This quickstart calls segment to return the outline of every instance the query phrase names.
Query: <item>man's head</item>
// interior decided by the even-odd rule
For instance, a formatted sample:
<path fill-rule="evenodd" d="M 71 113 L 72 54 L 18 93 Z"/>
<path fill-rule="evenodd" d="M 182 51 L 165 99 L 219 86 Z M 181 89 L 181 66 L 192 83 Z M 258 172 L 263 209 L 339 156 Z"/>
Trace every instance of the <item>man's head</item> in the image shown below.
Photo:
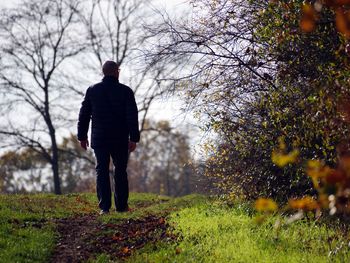
<path fill-rule="evenodd" d="M 119 66 L 116 62 L 112 61 L 106 61 L 103 65 L 102 69 L 104 76 L 113 76 L 118 78 L 119 76 Z"/>

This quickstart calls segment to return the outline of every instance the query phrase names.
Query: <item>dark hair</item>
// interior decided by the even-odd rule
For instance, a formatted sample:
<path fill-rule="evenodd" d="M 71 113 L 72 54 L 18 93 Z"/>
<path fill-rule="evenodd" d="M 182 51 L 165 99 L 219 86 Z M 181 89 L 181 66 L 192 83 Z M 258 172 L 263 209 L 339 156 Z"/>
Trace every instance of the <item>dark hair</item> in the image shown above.
<path fill-rule="evenodd" d="M 115 73 L 118 69 L 119 68 L 119 64 L 113 61 L 109 60 L 107 61 L 103 64 L 103 65 L 102 69 L 103 73 L 105 76 L 108 75 L 115 75 Z"/>

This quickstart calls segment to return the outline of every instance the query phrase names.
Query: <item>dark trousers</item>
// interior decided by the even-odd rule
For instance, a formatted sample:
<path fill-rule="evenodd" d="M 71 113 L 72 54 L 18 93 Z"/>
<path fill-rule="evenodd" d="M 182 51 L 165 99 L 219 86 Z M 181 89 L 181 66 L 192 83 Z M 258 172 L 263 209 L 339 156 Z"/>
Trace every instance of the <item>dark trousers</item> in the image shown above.
<path fill-rule="evenodd" d="M 128 152 L 128 142 L 123 142 L 117 144 L 111 145 L 107 147 L 94 147 L 94 149 L 96 160 L 96 170 L 97 178 L 96 183 L 97 195 L 99 202 L 99 206 L 101 210 L 108 211 L 111 207 L 111 190 L 109 174 L 109 169 L 110 157 L 112 157 L 113 162 L 115 170 L 114 177 L 115 188 L 114 195 L 115 206 L 117 211 L 122 211 L 128 208 L 128 198 L 129 194 L 127 174 Z"/>

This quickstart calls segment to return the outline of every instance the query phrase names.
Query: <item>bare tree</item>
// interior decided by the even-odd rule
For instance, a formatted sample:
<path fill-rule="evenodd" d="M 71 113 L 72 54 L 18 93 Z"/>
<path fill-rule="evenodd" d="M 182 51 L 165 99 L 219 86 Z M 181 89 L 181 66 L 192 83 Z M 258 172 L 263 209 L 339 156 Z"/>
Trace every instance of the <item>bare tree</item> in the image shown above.
<path fill-rule="evenodd" d="M 188 3 L 193 9 L 193 15 L 181 21 L 172 19 L 166 14 L 160 14 L 160 22 L 147 27 L 150 36 L 153 36 L 153 45 L 148 51 L 146 56 L 149 63 L 154 64 L 166 61 L 170 64 L 174 61 L 182 61 L 182 70 L 167 76 L 168 80 L 173 81 L 187 99 L 187 109 L 197 108 L 202 112 L 201 116 L 206 116 L 209 122 L 224 118 L 229 114 L 233 125 L 237 124 L 239 119 L 244 118 L 245 112 L 241 110 L 243 105 L 250 104 L 254 95 L 265 91 L 270 87 L 275 87 L 271 75 L 275 66 L 268 55 L 259 56 L 258 52 L 261 47 L 261 42 L 256 41 L 254 34 L 254 10 L 259 10 L 267 4 L 256 1 L 252 3 L 245 0 L 225 1 L 199 0 Z M 224 108 L 222 101 L 228 100 L 229 107 Z M 218 111 L 223 113 L 218 115 Z"/>
<path fill-rule="evenodd" d="M 122 75 L 128 76 L 129 80 L 128 84 L 133 90 L 137 99 L 141 122 L 141 132 L 145 130 L 146 120 L 150 107 L 155 100 L 169 91 L 169 84 L 161 81 L 176 67 L 161 62 L 152 64 L 145 63 L 143 53 L 149 37 L 148 32 L 144 30 L 144 25 L 149 24 L 154 22 L 154 10 L 151 9 L 151 0 L 91 0 L 85 7 L 86 10 L 82 15 L 88 36 L 91 59 L 87 61 L 86 65 L 95 71 L 100 71 L 102 65 L 105 60 L 110 59 L 117 61 L 121 65 L 122 71 Z"/>
<path fill-rule="evenodd" d="M 51 166 L 53 175 L 54 191 L 57 195 L 61 193 L 59 169 L 59 152 L 57 140 L 58 130 L 66 125 L 69 118 L 69 99 L 71 95 L 71 91 L 59 77 L 67 70 L 72 70 L 64 64 L 86 48 L 79 42 L 77 9 L 79 5 L 79 1 L 50 0 L 28 1 L 24 0 L 16 8 L 1 10 L 0 17 L 1 21 L 0 34 L 1 41 L 0 50 L 0 69 L 1 123 L 0 130 L 2 146 L 28 147 L 42 155 Z"/>

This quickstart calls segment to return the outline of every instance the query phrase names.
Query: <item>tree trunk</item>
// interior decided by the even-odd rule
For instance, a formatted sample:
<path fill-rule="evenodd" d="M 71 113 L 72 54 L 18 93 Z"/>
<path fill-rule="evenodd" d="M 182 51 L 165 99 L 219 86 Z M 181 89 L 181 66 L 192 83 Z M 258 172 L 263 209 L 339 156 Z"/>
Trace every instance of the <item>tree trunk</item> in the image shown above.
<path fill-rule="evenodd" d="M 59 157 L 57 144 L 55 132 L 55 128 L 52 122 L 50 111 L 49 98 L 49 79 L 45 79 L 45 103 L 44 101 L 45 109 L 44 118 L 46 123 L 49 130 L 50 137 L 51 141 L 51 151 L 52 149 L 51 158 L 51 166 L 53 174 L 54 188 L 54 193 L 59 195 L 60 193 L 61 195 L 61 190 L 59 174 Z"/>
<path fill-rule="evenodd" d="M 51 157 L 51 166 L 53 174 L 54 188 L 54 193 L 58 195 L 62 193 L 61 190 L 59 174 L 59 157 L 57 144 L 56 140 L 55 129 L 52 123 L 49 113 L 48 109 L 47 111 L 47 115 L 46 122 L 49 129 L 50 136 L 51 140 L 51 148 L 52 152 Z"/>
<path fill-rule="evenodd" d="M 52 167 L 54 183 L 54 190 L 55 194 L 61 194 L 60 180 L 59 177 L 59 166 L 58 162 L 57 153 L 55 158 L 53 153 L 53 155 L 52 164 L 51 162 Z M 56 150 L 57 152 L 57 149 Z"/>
<path fill-rule="evenodd" d="M 54 190 L 55 194 L 61 194 L 60 180 L 59 175 L 59 171 L 58 152 L 57 144 L 56 141 L 55 132 L 54 130 L 52 135 L 50 130 L 51 139 L 52 143 L 52 148 L 51 146 L 52 152 L 52 159 L 51 164 L 53 173 L 54 185 Z"/>

